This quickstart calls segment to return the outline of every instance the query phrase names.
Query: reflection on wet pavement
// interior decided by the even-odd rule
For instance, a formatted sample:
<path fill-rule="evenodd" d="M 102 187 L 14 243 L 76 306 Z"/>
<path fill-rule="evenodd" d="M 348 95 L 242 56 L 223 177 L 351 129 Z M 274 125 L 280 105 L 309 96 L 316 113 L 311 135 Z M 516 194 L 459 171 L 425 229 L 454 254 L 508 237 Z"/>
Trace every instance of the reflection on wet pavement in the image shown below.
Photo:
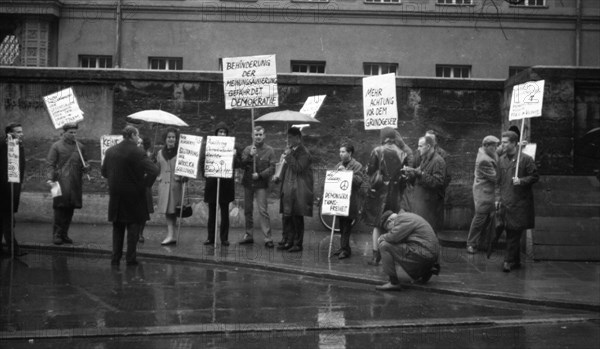
<path fill-rule="evenodd" d="M 410 329 L 402 335 L 412 336 L 410 328 L 440 326 L 471 326 L 514 325 L 514 320 L 540 322 L 544 319 L 593 318 L 599 315 L 577 311 L 477 299 L 408 290 L 397 293 L 374 292 L 373 286 L 250 269 L 148 259 L 135 267 L 112 268 L 107 258 L 91 258 L 84 255 L 29 253 L 20 261 L 2 260 L 0 266 L 1 285 L 0 338 L 14 340 L 31 338 L 37 345 L 56 343 L 60 336 L 69 343 L 105 343 L 94 347 L 129 348 L 127 336 L 151 335 L 152 347 L 173 347 L 168 336 L 185 334 L 188 342 L 178 337 L 183 342 L 176 348 L 199 347 L 197 342 L 210 340 L 215 346 L 223 342 L 223 338 L 233 338 L 251 348 L 255 343 L 252 338 L 259 337 L 256 347 L 270 347 L 263 344 L 295 347 L 316 346 L 331 348 L 344 348 L 350 343 L 378 343 L 378 334 L 395 337 L 393 327 Z M 144 337 L 137 337 L 135 344 L 145 342 Z M 598 324 L 593 327 L 598 339 Z"/>

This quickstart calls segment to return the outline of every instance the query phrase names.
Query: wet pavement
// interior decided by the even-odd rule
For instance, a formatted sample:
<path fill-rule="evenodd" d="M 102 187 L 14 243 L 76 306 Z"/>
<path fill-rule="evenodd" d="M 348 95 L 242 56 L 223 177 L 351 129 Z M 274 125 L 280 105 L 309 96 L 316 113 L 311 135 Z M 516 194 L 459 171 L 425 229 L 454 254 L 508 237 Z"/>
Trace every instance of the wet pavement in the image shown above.
<path fill-rule="evenodd" d="M 107 258 L 101 255 L 93 256 L 89 252 L 47 250 L 32 250 L 18 261 L 2 260 L 0 266 L 1 287 L 0 338 L 3 348 L 89 348 L 199 348 L 203 347 L 292 348 L 387 348 L 402 345 L 422 347 L 474 347 L 534 347 L 545 348 L 569 345 L 580 348 L 595 347 L 600 341 L 600 316 L 597 312 L 474 298 L 409 289 L 396 293 L 375 292 L 370 284 L 250 268 L 156 258 L 141 258 L 142 264 L 132 267 L 111 267 Z M 558 336 L 558 341 L 549 339 Z"/>

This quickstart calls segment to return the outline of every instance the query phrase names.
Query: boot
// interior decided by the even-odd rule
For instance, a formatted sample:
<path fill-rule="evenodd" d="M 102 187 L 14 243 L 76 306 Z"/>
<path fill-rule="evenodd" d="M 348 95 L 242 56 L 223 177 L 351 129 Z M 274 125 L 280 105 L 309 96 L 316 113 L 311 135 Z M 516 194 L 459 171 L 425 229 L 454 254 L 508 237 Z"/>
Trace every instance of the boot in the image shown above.
<path fill-rule="evenodd" d="M 381 255 L 379 251 L 380 250 L 373 250 L 373 256 L 371 260 L 371 261 L 368 262 L 368 264 L 374 266 L 378 266 L 380 263 L 381 259 Z"/>
<path fill-rule="evenodd" d="M 58 245 L 62 245 L 63 243 L 63 239 L 57 234 L 56 233 L 53 237 L 53 244 Z"/>

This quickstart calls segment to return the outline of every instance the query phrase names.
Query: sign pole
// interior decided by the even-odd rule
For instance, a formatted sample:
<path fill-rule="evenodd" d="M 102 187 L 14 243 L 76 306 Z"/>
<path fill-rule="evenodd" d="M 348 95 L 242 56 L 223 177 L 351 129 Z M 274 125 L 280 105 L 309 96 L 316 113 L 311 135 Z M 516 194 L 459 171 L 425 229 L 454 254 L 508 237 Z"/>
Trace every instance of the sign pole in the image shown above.
<path fill-rule="evenodd" d="M 180 207 L 180 216 L 179 216 L 177 232 L 176 241 L 179 241 L 180 230 L 182 217 L 183 213 L 184 200 L 186 188 L 186 182 L 183 183 L 182 197 Z"/>
<path fill-rule="evenodd" d="M 220 185 L 220 177 L 218 177 L 217 180 L 217 184 L 216 203 L 215 218 L 214 245 L 215 249 L 217 246 L 217 232 L 219 225 L 219 219 L 220 207 L 219 203 Z"/>
<path fill-rule="evenodd" d="M 519 140 L 519 145 L 517 157 L 516 169 L 515 171 L 514 178 L 518 178 L 518 174 L 520 158 L 522 148 L 522 144 L 524 129 L 525 118 L 522 119 Z"/>
<path fill-rule="evenodd" d="M 83 166 L 84 166 L 85 168 L 86 164 L 82 155 L 82 153 L 78 144 L 77 140 L 75 140 L 76 147 L 78 152 Z M 91 180 L 89 174 L 86 174 L 88 180 Z"/>
<path fill-rule="evenodd" d="M 335 214 L 333 217 L 333 219 L 331 231 L 329 248 L 328 257 L 328 259 L 330 259 L 332 255 L 331 255 L 333 240 L 335 228 L 336 216 Z"/>
<path fill-rule="evenodd" d="M 11 258 L 14 259 L 15 257 L 14 245 L 15 239 L 15 231 L 14 226 L 15 228 L 14 219 L 14 184 L 15 183 L 11 182 L 11 199 L 10 197 L 11 203 L 11 220 L 10 224 L 11 224 L 10 228 L 11 234 Z"/>
<path fill-rule="evenodd" d="M 255 147 L 254 129 L 255 127 L 255 108 L 252 108 L 251 111 L 252 128 L 251 132 L 252 142 L 253 147 Z M 256 171 L 256 155 L 257 155 L 256 153 L 253 157 L 253 173 L 257 172 Z"/>

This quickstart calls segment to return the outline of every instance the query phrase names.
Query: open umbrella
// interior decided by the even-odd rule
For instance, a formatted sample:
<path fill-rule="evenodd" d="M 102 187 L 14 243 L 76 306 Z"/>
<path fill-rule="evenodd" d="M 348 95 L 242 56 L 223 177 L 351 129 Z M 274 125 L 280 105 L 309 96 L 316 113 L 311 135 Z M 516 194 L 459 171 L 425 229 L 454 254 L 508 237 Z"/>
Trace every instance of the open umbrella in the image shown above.
<path fill-rule="evenodd" d="M 175 115 L 161 110 L 142 110 L 144 111 L 137 112 L 128 116 L 128 118 L 136 120 L 146 121 L 147 122 L 160 124 L 178 126 L 190 126 Z"/>
<path fill-rule="evenodd" d="M 314 118 L 309 115 L 305 114 L 296 111 L 286 110 L 268 113 L 260 117 L 255 120 L 257 122 L 275 122 L 298 123 L 302 124 L 311 123 L 319 123 L 321 122 Z"/>

